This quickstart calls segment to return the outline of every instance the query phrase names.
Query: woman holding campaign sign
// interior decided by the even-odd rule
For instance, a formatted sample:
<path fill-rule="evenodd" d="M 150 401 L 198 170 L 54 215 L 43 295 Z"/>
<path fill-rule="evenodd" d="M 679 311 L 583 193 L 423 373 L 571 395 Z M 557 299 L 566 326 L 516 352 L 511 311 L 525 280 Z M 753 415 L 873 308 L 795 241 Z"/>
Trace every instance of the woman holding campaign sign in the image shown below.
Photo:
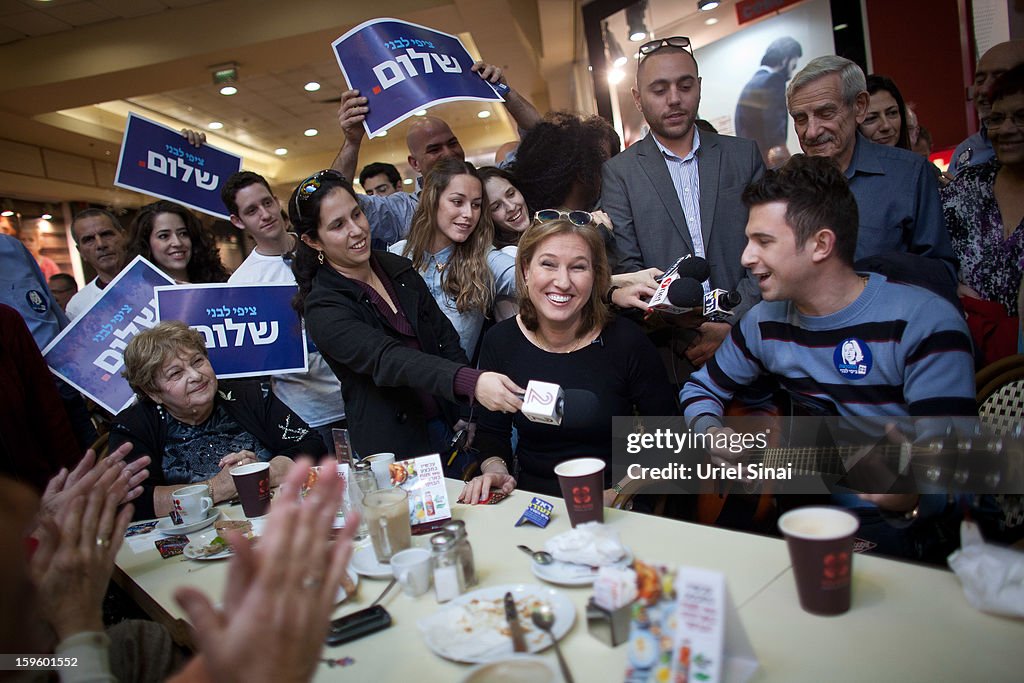
<path fill-rule="evenodd" d="M 143 256 L 180 284 L 192 284 L 226 282 L 229 274 L 222 263 L 212 234 L 204 228 L 196 216 L 186 208 L 173 202 L 161 200 L 142 207 L 129 227 L 129 251 L 133 254 Z"/>
<path fill-rule="evenodd" d="M 489 211 L 483 210 L 484 197 L 482 181 L 473 165 L 457 159 L 445 159 L 435 164 L 426 177 L 408 238 L 393 245 L 389 250 L 409 258 L 426 282 L 435 300 L 458 332 L 462 348 L 469 358 L 474 358 L 485 318 L 489 317 L 496 301 L 515 297 L 514 258 L 492 246 L 494 230 Z"/>
<path fill-rule="evenodd" d="M 167 515 L 172 509 L 172 495 L 184 484 L 207 484 L 214 504 L 231 498 L 237 493 L 231 469 L 255 463 L 269 463 L 270 486 L 275 486 L 283 479 L 294 458 L 300 455 L 321 456 L 326 450 L 318 434 L 306 426 L 303 421 L 257 382 L 228 382 L 220 386 L 209 361 L 203 336 L 180 321 L 165 321 L 134 336 L 124 351 L 125 377 L 138 397 L 137 402 L 116 416 L 109 441 L 112 450 L 127 441 L 133 444 L 131 460 L 148 454 L 152 460 L 149 477 L 143 484 L 143 492 L 136 502 L 136 519 Z"/>
<path fill-rule="evenodd" d="M 550 495 L 560 495 L 554 467 L 564 460 L 587 457 L 611 463 L 612 416 L 677 414 L 677 406 L 656 349 L 639 328 L 627 319 L 613 318 L 601 294 L 609 289 L 610 275 L 602 236 L 589 213 L 581 211 L 564 212 L 549 209 L 536 212 L 538 216 L 519 241 L 516 268 L 519 314 L 494 326 L 484 337 L 479 367 L 504 373 L 522 387 L 535 380 L 558 385 L 566 395 L 560 425 L 533 422 L 522 413 L 509 415 L 485 411 L 480 415 L 475 444 L 482 455 L 481 474 L 466 485 L 459 499 L 464 502 L 485 500 L 491 487 L 507 491 L 515 486 Z M 514 425 L 518 433 L 518 443 L 513 461 L 511 434 Z M 609 468 L 605 467 L 605 486 L 611 485 Z"/>
<path fill-rule="evenodd" d="M 396 453 L 400 459 L 446 449 L 451 427 L 458 418 L 456 404 L 477 401 L 494 412 L 518 410 L 520 388 L 503 375 L 471 369 L 452 326 L 407 258 L 370 249 L 371 229 L 349 181 L 336 171 L 326 169 L 311 176 L 298 185 L 289 202 L 289 215 L 299 239 L 293 268 L 299 288 L 294 305 L 306 321 L 307 331 L 342 384 L 354 450 L 364 456 L 384 451 Z"/>

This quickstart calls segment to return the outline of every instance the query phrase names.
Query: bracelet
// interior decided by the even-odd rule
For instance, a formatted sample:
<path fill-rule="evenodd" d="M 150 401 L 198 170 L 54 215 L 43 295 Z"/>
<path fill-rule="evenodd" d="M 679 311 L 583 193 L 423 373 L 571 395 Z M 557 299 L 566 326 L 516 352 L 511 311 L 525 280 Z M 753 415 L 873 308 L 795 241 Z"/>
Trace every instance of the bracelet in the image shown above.
<path fill-rule="evenodd" d="M 507 474 L 508 470 L 507 466 L 502 458 L 498 456 L 491 456 L 483 461 L 480 466 L 481 475 L 485 473 L 484 470 L 486 466 L 495 461 L 500 462 L 505 469 L 505 473 Z"/>
<path fill-rule="evenodd" d="M 611 488 L 616 495 L 620 495 L 621 494 L 623 490 L 623 486 L 619 483 L 615 483 L 615 484 L 611 486 Z"/>
<path fill-rule="evenodd" d="M 622 288 L 616 285 L 612 285 L 606 293 L 603 299 L 604 303 L 608 305 L 614 305 L 612 299 L 613 293 L 617 290 Z"/>

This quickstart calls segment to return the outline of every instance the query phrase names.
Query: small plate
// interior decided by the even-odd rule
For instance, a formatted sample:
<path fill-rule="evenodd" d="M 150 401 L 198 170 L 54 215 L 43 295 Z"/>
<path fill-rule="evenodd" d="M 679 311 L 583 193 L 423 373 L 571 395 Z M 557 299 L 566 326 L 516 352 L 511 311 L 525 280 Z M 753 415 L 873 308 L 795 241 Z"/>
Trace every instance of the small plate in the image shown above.
<path fill-rule="evenodd" d="M 591 566 L 554 560 L 551 564 L 543 565 L 531 559 L 531 569 L 534 576 L 549 583 L 566 586 L 584 586 L 593 584 L 600 568 Z M 627 547 L 626 553 L 620 560 L 607 566 L 623 568 L 628 566 L 635 559 Z"/>
<path fill-rule="evenodd" d="M 208 511 L 208 516 L 203 520 L 189 524 L 175 525 L 168 516 L 161 518 L 156 525 L 155 530 L 165 536 L 188 534 L 198 531 L 214 523 L 220 517 L 220 511 L 217 507 Z"/>
<path fill-rule="evenodd" d="M 217 530 L 211 530 L 191 537 L 189 543 L 183 550 L 183 555 L 189 559 L 201 561 L 225 559 L 235 555 L 229 546 L 223 551 L 216 554 L 210 555 L 201 554 L 200 549 L 210 544 L 218 535 Z"/>
<path fill-rule="evenodd" d="M 367 544 L 355 550 L 352 556 L 349 566 L 358 574 L 370 578 L 378 579 L 391 577 L 393 573 L 391 566 L 377 561 L 375 553 L 371 544 Z"/>
<path fill-rule="evenodd" d="M 561 591 L 537 584 L 510 584 L 479 589 L 462 595 L 448 602 L 436 612 L 419 620 L 417 624 L 428 648 L 439 656 L 456 661 L 478 664 L 509 658 L 513 653 L 513 646 L 507 631 L 508 627 L 504 614 L 503 599 L 506 592 L 511 592 L 516 602 L 529 654 L 539 652 L 551 646 L 553 640 L 531 622 L 530 615 L 533 607 L 543 602 L 551 607 L 555 617 L 552 633 L 554 638 L 561 639 L 572 627 L 576 614 L 574 604 Z"/>
<path fill-rule="evenodd" d="M 549 659 L 533 655 L 517 654 L 516 655 L 473 667 L 464 678 L 460 679 L 460 683 L 515 683 L 523 681 L 530 681 L 534 683 L 556 683 L 562 680 L 556 668 Z"/>
<path fill-rule="evenodd" d="M 335 604 L 340 604 L 350 597 L 346 592 L 343 586 L 339 586 L 336 596 Z M 346 571 L 358 591 L 359 580 L 359 576 L 351 566 L 349 566 Z"/>

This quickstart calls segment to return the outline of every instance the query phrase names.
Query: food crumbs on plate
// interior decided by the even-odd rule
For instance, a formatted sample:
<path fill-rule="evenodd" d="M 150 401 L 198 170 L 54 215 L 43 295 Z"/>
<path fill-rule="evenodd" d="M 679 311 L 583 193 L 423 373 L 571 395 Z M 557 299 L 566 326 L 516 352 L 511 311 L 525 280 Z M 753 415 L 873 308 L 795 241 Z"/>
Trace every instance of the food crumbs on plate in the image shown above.
<path fill-rule="evenodd" d="M 335 666 L 346 667 L 354 664 L 355 662 L 354 658 L 350 657 L 346 657 L 337 659 L 326 658 L 322 658 L 321 662 L 325 663 L 330 668 L 334 668 Z"/>

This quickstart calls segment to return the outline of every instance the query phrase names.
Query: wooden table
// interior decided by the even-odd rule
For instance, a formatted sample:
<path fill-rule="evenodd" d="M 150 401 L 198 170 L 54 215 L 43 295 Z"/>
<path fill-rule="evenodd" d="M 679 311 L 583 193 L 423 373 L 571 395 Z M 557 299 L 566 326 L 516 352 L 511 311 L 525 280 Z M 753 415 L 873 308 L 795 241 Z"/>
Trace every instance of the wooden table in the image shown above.
<path fill-rule="evenodd" d="M 867 556 L 857 556 L 854 567 L 853 609 L 839 617 L 815 617 L 800 610 L 785 543 L 778 540 L 611 509 L 605 517 L 638 559 L 672 566 L 683 564 L 722 571 L 762 666 L 755 681 L 1024 681 L 1024 622 L 989 616 L 968 606 L 956 577 L 950 572 Z M 384 602 L 395 623 L 390 629 L 324 652 L 326 657 L 355 659 L 351 667 L 318 669 L 317 681 L 458 681 L 468 667 L 437 657 L 426 648 L 416 626 L 417 620 L 439 609 L 432 591 L 412 599 L 395 588 Z M 519 543 L 538 549 L 550 537 L 570 528 L 563 501 L 547 497 L 556 507 L 552 521 L 545 530 L 529 525 L 513 526 L 532 496 L 520 490 L 496 506 L 456 506 L 456 518 L 465 519 L 482 587 L 511 583 L 541 583 L 530 572 L 530 559 L 514 547 Z M 179 642 L 190 642 L 185 617 L 171 597 L 175 588 L 185 585 L 199 586 L 216 600 L 221 595 L 227 576 L 228 561 L 194 562 L 181 557 L 162 560 L 155 548 L 135 553 L 126 544 L 118 556 L 116 579 L 154 619 L 168 626 Z M 587 633 L 584 609 L 590 588 L 560 588 L 576 607 L 576 622 L 561 644 L 577 681 L 621 681 L 626 659 L 626 646 L 611 649 Z M 368 605 L 387 583 L 363 577 L 356 598 L 339 606 L 335 617 Z M 453 501 L 461 489 L 461 482 L 448 481 L 448 491 Z M 237 506 L 226 511 L 229 518 L 242 516 Z M 555 659 L 550 649 L 543 655 Z"/>

